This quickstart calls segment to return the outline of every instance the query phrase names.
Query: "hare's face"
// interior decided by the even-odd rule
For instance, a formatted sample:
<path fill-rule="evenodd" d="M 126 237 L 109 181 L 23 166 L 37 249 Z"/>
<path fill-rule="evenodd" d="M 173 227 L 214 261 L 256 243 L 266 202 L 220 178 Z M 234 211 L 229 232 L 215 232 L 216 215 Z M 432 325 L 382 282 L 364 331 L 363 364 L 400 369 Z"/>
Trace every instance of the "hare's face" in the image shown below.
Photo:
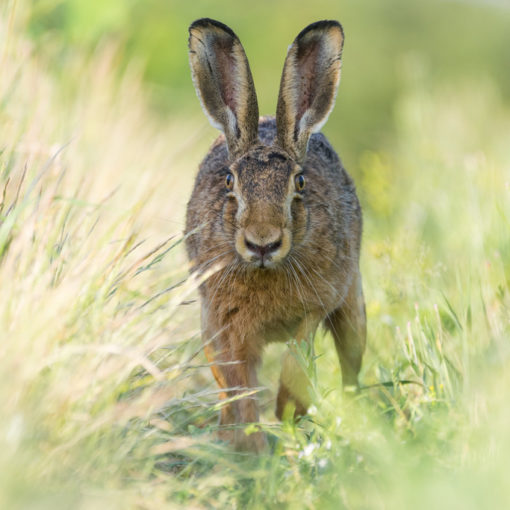
<path fill-rule="evenodd" d="M 224 216 L 224 227 L 232 237 L 238 255 L 246 262 L 256 267 L 265 268 L 275 267 L 286 258 L 292 248 L 303 238 L 306 227 L 306 213 L 303 201 L 305 190 L 305 178 L 302 173 L 302 169 L 283 152 L 274 147 L 258 146 L 232 164 L 225 178 L 226 200 L 223 212 Z"/>
<path fill-rule="evenodd" d="M 271 146 L 259 145 L 259 110 L 252 74 L 241 42 L 228 26 L 204 17 L 190 26 L 189 55 L 193 81 L 204 110 L 212 125 L 224 133 L 228 156 L 233 162 L 226 171 L 225 180 L 222 233 L 226 233 L 240 258 L 255 267 L 276 267 L 288 257 L 291 250 L 302 243 L 307 227 L 307 212 L 305 208 L 306 180 L 299 163 L 305 162 L 309 138 L 323 126 L 333 107 L 340 78 L 343 41 L 343 29 L 337 21 L 325 20 L 312 24 L 302 30 L 287 52 L 281 81 L 276 114 L 276 135 Z"/>

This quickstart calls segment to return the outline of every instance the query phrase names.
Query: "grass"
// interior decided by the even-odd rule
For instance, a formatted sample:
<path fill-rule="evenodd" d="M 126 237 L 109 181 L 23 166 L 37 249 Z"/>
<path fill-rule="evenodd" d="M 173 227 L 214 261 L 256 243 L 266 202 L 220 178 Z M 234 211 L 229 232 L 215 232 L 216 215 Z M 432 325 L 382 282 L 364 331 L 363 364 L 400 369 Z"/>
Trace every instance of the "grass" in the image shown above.
<path fill-rule="evenodd" d="M 313 385 L 314 406 L 299 424 L 276 422 L 273 414 L 279 347 L 269 348 L 261 374 L 262 427 L 270 435 L 273 452 L 260 457 L 236 454 L 215 440 L 218 394 L 200 347 L 196 281 L 189 280 L 182 242 L 183 211 L 197 165 L 211 138 L 203 118 L 170 118 L 164 124 L 150 113 L 137 71 L 129 68 L 120 79 L 114 76 L 115 50 L 104 48 L 91 58 L 74 58 L 65 65 L 80 85 L 70 90 L 54 79 L 4 15 L 1 19 L 0 142 L 0 323 L 2 354 L 0 364 L 0 508 L 380 508 L 508 508 L 510 496 L 507 481 L 510 446 L 507 388 L 510 384 L 510 158 L 507 150 L 510 115 L 492 84 L 487 79 L 435 88 L 409 79 L 395 109 L 399 136 L 385 151 L 365 152 L 354 173 L 366 215 L 362 267 L 368 314 L 369 340 L 361 378 L 366 389 L 347 399 L 340 390 L 340 371 L 329 336 L 317 334 L 314 369 L 303 352 Z"/>

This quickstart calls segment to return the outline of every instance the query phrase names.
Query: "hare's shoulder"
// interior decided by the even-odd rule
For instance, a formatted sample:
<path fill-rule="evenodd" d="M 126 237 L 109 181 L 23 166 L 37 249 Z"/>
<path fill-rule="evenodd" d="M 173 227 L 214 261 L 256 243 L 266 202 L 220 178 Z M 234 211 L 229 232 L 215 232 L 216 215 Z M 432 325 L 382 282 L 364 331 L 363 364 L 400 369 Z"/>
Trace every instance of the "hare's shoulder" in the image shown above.
<path fill-rule="evenodd" d="M 314 133 L 310 138 L 308 146 L 307 158 L 313 157 L 320 158 L 324 165 L 332 168 L 342 166 L 339 158 L 336 152 L 324 134 L 320 133 Z"/>
<path fill-rule="evenodd" d="M 206 155 L 200 164 L 199 173 L 197 177 L 197 186 L 199 180 L 208 174 L 213 174 L 224 173 L 225 169 L 228 165 L 228 151 L 224 135 L 220 135 L 214 142 Z"/>
<path fill-rule="evenodd" d="M 325 135 L 319 132 L 314 134 L 310 137 L 306 159 L 303 165 L 305 169 L 314 174 L 318 175 L 335 188 L 349 189 L 354 187 L 353 181 L 343 165 L 337 153 L 328 140 Z"/>

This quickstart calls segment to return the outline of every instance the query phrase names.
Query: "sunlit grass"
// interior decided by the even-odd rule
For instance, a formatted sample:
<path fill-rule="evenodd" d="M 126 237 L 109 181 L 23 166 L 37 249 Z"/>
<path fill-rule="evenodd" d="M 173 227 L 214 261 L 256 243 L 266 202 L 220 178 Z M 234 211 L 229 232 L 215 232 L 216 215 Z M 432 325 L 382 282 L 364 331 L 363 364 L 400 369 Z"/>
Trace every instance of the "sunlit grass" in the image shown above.
<path fill-rule="evenodd" d="M 479 82 L 438 90 L 410 81 L 397 106 L 398 140 L 385 151 L 365 153 L 354 172 L 365 211 L 365 231 L 362 265 L 369 323 L 369 338 L 359 395 L 345 397 L 340 390 L 341 375 L 330 338 L 319 333 L 316 344 L 316 370 L 310 369 L 314 400 L 310 415 L 297 424 L 276 422 L 273 413 L 279 348 L 270 348 L 260 378 L 270 389 L 261 393 L 264 411 L 261 425 L 271 437 L 272 452 L 259 458 L 236 454 L 216 441 L 217 391 L 200 348 L 196 282 L 188 278 L 182 242 L 183 212 L 197 164 L 210 142 L 204 119 L 169 118 L 165 124 L 151 117 L 135 70 L 114 79 L 115 51 L 105 48 L 92 58 L 67 62 L 80 86 L 70 91 L 44 71 L 44 66 L 31 56 L 31 47 L 1 20 L 0 39 L 4 48 L 0 86 L 0 318 L 1 339 L 0 507 L 5 508 L 404 508 L 504 508 L 510 494 L 506 484 L 510 450 L 508 394 L 510 367 L 510 160 L 507 147 L 510 119 L 491 83 Z"/>

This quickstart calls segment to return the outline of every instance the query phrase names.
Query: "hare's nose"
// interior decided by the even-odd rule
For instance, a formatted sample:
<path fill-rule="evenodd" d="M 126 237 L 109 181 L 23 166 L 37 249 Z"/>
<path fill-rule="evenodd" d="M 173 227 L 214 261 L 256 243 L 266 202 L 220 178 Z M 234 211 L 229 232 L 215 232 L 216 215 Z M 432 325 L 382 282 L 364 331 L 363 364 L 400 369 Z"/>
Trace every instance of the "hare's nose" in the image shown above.
<path fill-rule="evenodd" d="M 245 244 L 247 248 L 262 259 L 267 255 L 269 255 L 277 251 L 281 247 L 282 243 L 281 239 L 271 243 L 263 245 L 256 244 L 249 241 L 245 238 Z"/>

